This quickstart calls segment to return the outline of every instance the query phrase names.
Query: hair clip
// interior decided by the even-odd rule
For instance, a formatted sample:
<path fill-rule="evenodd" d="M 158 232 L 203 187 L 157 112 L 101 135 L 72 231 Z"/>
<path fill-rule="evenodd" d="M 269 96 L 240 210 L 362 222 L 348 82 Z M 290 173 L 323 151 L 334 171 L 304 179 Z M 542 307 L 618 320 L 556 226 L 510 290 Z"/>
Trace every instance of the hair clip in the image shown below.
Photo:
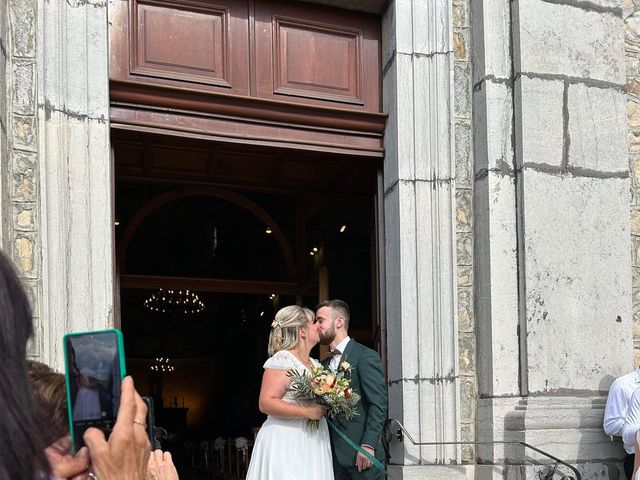
<path fill-rule="evenodd" d="M 274 320 L 271 325 L 272 328 L 279 328 L 281 329 L 285 327 L 284 322 L 281 318 L 280 320 Z"/>

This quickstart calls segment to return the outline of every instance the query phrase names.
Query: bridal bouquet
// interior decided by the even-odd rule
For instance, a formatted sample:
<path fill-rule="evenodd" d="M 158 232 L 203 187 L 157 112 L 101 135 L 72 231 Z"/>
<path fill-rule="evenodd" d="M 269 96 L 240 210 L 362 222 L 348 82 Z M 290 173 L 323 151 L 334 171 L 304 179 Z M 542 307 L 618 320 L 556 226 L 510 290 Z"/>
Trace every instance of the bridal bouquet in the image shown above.
<path fill-rule="evenodd" d="M 327 414 L 332 418 L 342 414 L 348 421 L 358 414 L 355 407 L 360 398 L 359 394 L 350 388 L 350 379 L 346 376 L 351 370 L 351 365 L 343 360 L 336 371 L 330 368 L 322 366 L 315 367 L 308 373 L 301 373 L 295 370 L 290 370 L 287 374 L 291 380 L 291 387 L 297 394 L 299 398 L 306 399 L 313 398 L 318 404 L 325 405 L 328 409 Z M 308 419 L 306 423 L 309 428 L 316 430 L 319 426 L 319 421 Z"/>

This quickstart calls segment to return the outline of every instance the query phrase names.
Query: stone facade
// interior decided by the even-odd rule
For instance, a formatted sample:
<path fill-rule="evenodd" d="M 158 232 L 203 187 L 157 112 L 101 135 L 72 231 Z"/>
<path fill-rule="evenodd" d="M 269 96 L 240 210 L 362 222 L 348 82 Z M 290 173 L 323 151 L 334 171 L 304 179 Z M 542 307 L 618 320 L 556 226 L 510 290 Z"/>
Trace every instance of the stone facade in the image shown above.
<path fill-rule="evenodd" d="M 627 0 L 624 4 L 625 34 L 625 45 L 627 65 L 627 82 L 626 86 L 627 98 L 627 107 L 629 130 L 628 142 L 629 156 L 629 166 L 631 178 L 631 190 L 630 194 L 631 202 L 631 223 L 632 249 L 631 253 L 633 282 L 632 281 L 634 354 L 634 365 L 640 365 L 640 3 Z"/>
<path fill-rule="evenodd" d="M 2 248 L 10 254 L 28 291 L 34 312 L 36 334 L 29 350 L 30 356 L 41 359 L 57 368 L 61 367 L 61 339 L 64 332 L 106 328 L 113 325 L 113 271 L 112 248 L 111 172 L 108 117 L 108 72 L 106 3 L 33 0 L 9 0 L 0 6 L 0 158 L 0 204 L 2 208 Z"/>
<path fill-rule="evenodd" d="M 40 198 L 36 85 L 37 55 L 36 49 L 37 27 L 37 6 L 35 0 L 12 0 L 3 4 L 0 22 L 4 34 L 0 44 L 0 54 L 3 58 L 2 66 L 4 73 L 0 87 L 3 102 L 0 106 L 0 126 L 2 131 L 0 141 L 2 165 L 1 203 L 2 207 L 2 247 L 12 257 L 29 295 L 34 313 L 34 325 L 37 333 L 29 348 L 29 355 L 39 357 L 42 351 L 41 314 L 42 285 L 41 240 L 39 229 L 39 202 Z"/>
<path fill-rule="evenodd" d="M 383 108 L 389 115 L 385 137 L 384 197 L 387 346 L 390 416 L 401 421 L 417 442 L 455 442 L 461 438 L 459 344 L 457 305 L 456 190 L 456 166 L 454 162 L 454 130 L 456 111 L 454 100 L 454 49 L 464 49 L 462 42 L 453 36 L 452 5 L 448 0 L 433 1 L 391 1 L 383 18 Z M 457 445 L 417 446 L 405 442 L 391 444 L 392 474 L 398 478 L 415 478 L 413 465 L 422 465 L 420 478 L 440 478 L 444 470 L 456 476 L 461 472 L 429 466 L 436 464 L 460 464 L 462 451 Z M 471 256 L 461 252 L 462 265 L 471 265 Z"/>
<path fill-rule="evenodd" d="M 475 197 L 477 310 L 479 394 L 478 427 L 479 440 L 515 440 L 529 442 L 577 464 L 591 478 L 616 478 L 619 466 L 609 462 L 623 455 L 622 450 L 605 437 L 601 429 L 605 394 L 613 378 L 631 369 L 631 277 L 628 239 L 629 223 L 625 205 L 629 186 L 628 157 L 626 142 L 624 31 L 621 3 L 615 2 L 508 1 L 488 0 L 475 5 L 472 17 L 474 56 L 474 130 L 476 165 Z M 499 447 L 478 449 L 481 463 L 517 462 L 525 452 Z M 523 465 L 519 472 L 524 478 L 536 478 L 534 468 Z M 481 469 L 480 478 L 503 478 L 493 470 Z M 506 475 L 516 475 L 512 467 Z"/>
<path fill-rule="evenodd" d="M 3 2 L 0 6 L 0 244 L 4 249 L 4 240 L 6 237 L 6 214 L 5 210 L 9 199 L 7 188 L 9 184 L 8 179 L 8 165 L 9 153 L 7 120 L 8 116 L 7 78 L 6 69 L 8 61 L 8 57 L 7 51 L 9 28 L 8 23 L 8 7 L 7 2 Z"/>
<path fill-rule="evenodd" d="M 112 169 L 110 151 L 108 73 L 108 36 L 107 5 L 105 0 L 85 1 L 39 0 L 38 6 L 41 17 L 38 44 L 38 122 L 40 130 L 39 156 L 47 160 L 40 172 L 43 245 L 43 314 L 47 320 L 43 346 L 43 359 L 56 366 L 61 366 L 61 337 L 66 332 L 111 328 L 114 323 L 114 285 Z"/>
<path fill-rule="evenodd" d="M 579 465 L 588 478 L 617 478 L 621 446 L 608 441 L 601 430 L 605 392 L 613 378 L 631 369 L 631 329 L 640 340 L 640 15 L 633 1 L 517 0 L 394 0 L 383 15 L 383 103 L 389 119 L 385 137 L 384 204 L 390 415 L 402 421 L 417 441 L 522 440 Z M 104 328 L 113 324 L 113 292 L 111 166 L 109 155 L 107 19 L 105 1 L 11 0 L 0 5 L 0 242 L 10 252 L 32 297 L 38 332 L 30 354 L 60 367 L 60 337 L 67 331 Z M 529 452 L 503 447 L 415 447 L 406 442 L 392 445 L 395 478 L 536 478 L 537 469 L 524 465 Z"/>
<path fill-rule="evenodd" d="M 456 173 L 456 232 L 457 254 L 457 287 L 460 389 L 461 441 L 472 442 L 476 439 L 475 433 L 477 398 L 475 318 L 474 309 L 473 241 L 473 188 L 472 81 L 470 51 L 470 6 L 468 0 L 454 0 L 452 5 L 454 66 L 454 119 L 454 157 Z M 475 448 L 471 445 L 464 445 L 461 450 L 463 463 L 475 463 Z"/>
<path fill-rule="evenodd" d="M 536 0 L 526 0 L 519 3 L 519 23 L 512 27 L 520 42 L 514 56 L 514 93 L 517 202 L 520 281 L 521 330 L 526 331 L 527 339 L 520 338 L 527 357 L 521 359 L 522 393 L 537 394 L 562 390 L 598 392 L 607 388 L 602 377 L 623 373 L 630 368 L 630 338 L 626 336 L 631 326 L 628 241 L 629 221 L 621 206 L 629 187 L 626 133 L 620 126 L 625 116 L 625 68 L 622 12 L 620 6 L 584 6 L 553 4 Z M 561 156 L 541 157 L 534 155 L 537 138 L 528 134 L 526 118 L 550 119 L 556 114 L 546 106 L 560 99 L 538 95 L 538 88 L 557 90 L 562 86 L 563 130 Z M 606 354 L 586 354 L 566 343 L 554 349 L 547 348 L 555 339 L 573 337 L 572 346 L 598 337 Z M 560 22 L 566 35 L 559 44 L 558 37 L 550 34 L 554 21 Z M 578 236 L 570 226 L 578 224 L 582 231 Z M 589 31 L 589 43 L 584 43 L 584 31 Z M 552 208 L 560 202 L 562 208 Z"/>

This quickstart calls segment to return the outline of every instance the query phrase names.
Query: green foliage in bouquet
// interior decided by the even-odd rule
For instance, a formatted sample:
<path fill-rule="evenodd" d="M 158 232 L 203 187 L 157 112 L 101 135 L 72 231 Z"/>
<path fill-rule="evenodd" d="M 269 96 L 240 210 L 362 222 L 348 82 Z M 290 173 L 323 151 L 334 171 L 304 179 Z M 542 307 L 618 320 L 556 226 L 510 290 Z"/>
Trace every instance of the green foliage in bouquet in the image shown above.
<path fill-rule="evenodd" d="M 291 369 L 287 374 L 290 379 L 291 387 L 300 399 L 314 399 L 317 403 L 327 407 L 327 415 L 332 418 L 340 415 L 349 421 L 358 414 L 355 407 L 361 396 L 350 388 L 350 379 L 347 375 L 352 370 L 349 362 L 343 361 L 337 371 L 327 367 L 321 366 L 315 367 L 309 372 L 300 372 Z M 308 420 L 307 425 L 311 428 L 318 428 L 320 421 Z"/>

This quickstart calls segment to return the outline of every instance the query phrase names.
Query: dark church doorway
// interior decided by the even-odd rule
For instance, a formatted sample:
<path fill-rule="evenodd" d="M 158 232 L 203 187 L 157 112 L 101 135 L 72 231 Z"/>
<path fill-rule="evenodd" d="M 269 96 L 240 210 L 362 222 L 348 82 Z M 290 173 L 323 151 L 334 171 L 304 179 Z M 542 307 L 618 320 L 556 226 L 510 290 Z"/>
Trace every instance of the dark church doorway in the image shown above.
<path fill-rule="evenodd" d="M 351 337 L 380 350 L 379 278 L 377 210 L 379 165 L 370 159 L 209 141 L 112 130 L 115 170 L 115 207 L 120 326 L 124 333 L 128 367 L 141 393 L 154 397 L 157 423 L 168 431 L 162 447 L 172 451 L 182 478 L 242 478 L 255 432 L 264 420 L 257 403 L 271 320 L 279 307 L 297 303 L 313 308 L 320 297 L 342 298 L 352 306 Z"/>

